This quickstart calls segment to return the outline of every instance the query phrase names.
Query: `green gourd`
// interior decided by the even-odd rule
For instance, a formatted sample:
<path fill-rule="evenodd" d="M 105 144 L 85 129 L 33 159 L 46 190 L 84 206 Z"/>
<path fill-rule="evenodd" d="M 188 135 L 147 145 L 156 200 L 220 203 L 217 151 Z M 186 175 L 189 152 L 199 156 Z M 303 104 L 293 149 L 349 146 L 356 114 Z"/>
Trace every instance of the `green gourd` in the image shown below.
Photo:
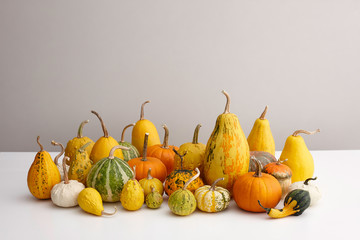
<path fill-rule="evenodd" d="M 127 151 L 123 151 L 124 161 L 128 162 L 130 160 L 134 158 L 136 158 L 140 157 L 140 153 L 139 152 L 135 146 L 128 142 L 125 142 L 124 138 L 125 132 L 127 128 L 135 126 L 135 123 L 133 123 L 124 127 L 124 128 L 121 135 L 121 140 L 119 141 L 119 145 L 129 148 L 129 150 Z"/>
<path fill-rule="evenodd" d="M 146 196 L 145 202 L 148 207 L 152 209 L 156 209 L 160 207 L 163 201 L 163 198 L 161 194 L 157 191 L 153 185 L 151 187 L 151 192 L 148 194 Z"/>

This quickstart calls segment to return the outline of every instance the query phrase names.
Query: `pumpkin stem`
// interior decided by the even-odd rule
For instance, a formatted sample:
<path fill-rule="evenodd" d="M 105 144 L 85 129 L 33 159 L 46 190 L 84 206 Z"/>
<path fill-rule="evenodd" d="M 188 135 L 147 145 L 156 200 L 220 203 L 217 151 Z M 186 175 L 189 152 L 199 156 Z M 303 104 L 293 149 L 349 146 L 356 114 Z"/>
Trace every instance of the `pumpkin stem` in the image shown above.
<path fill-rule="evenodd" d="M 133 124 L 130 124 L 124 127 L 123 132 L 122 130 L 121 138 L 120 142 L 122 143 L 126 142 L 124 140 L 125 131 L 127 128 L 135 126 L 135 123 L 131 123 Z"/>
<path fill-rule="evenodd" d="M 114 154 L 117 149 L 128 150 L 129 150 L 129 148 L 119 145 L 117 145 L 113 147 L 110 151 L 108 158 L 110 159 L 114 159 Z"/>
<path fill-rule="evenodd" d="M 316 177 L 314 178 L 309 178 L 304 181 L 304 185 L 308 185 L 308 182 L 311 180 L 315 180 L 318 178 Z"/>
<path fill-rule="evenodd" d="M 209 190 L 214 191 L 217 183 L 220 181 L 224 180 L 224 177 L 216 179 L 212 185 L 211 186 Z"/>
<path fill-rule="evenodd" d="M 168 142 L 169 136 L 169 132 L 168 128 L 166 124 L 165 123 L 162 127 L 164 128 L 165 132 L 164 138 L 162 146 L 162 148 L 168 149 L 169 147 Z"/>
<path fill-rule="evenodd" d="M 109 213 L 102 211 L 103 216 L 104 215 L 111 216 L 115 214 L 116 214 L 117 210 L 117 208 L 118 207 L 114 206 L 115 211 L 113 213 Z"/>
<path fill-rule="evenodd" d="M 148 180 L 154 179 L 153 178 L 151 175 L 151 168 L 149 168 L 148 170 L 147 177 Z"/>
<path fill-rule="evenodd" d="M 260 206 L 261 207 L 265 210 L 267 214 L 270 212 L 271 208 L 267 208 L 263 207 L 261 203 L 260 204 L 260 200 L 258 200 L 258 203 Z"/>
<path fill-rule="evenodd" d="M 184 158 L 183 160 L 184 156 L 188 153 L 187 152 L 186 150 L 182 156 L 174 147 L 173 150 L 175 153 L 175 154 L 179 156 L 181 160 L 181 163 L 180 170 L 183 170 L 183 162 Z"/>
<path fill-rule="evenodd" d="M 146 155 L 147 155 L 148 139 L 149 133 L 145 133 L 144 141 L 143 150 L 143 156 L 142 161 L 147 161 Z"/>
<path fill-rule="evenodd" d="M 200 124 L 198 124 L 195 129 L 194 132 L 192 144 L 198 144 L 198 140 L 199 130 L 202 125 Z"/>
<path fill-rule="evenodd" d="M 224 90 L 222 90 L 222 92 L 226 97 L 227 100 L 226 103 L 225 109 L 223 113 L 224 114 L 230 113 L 229 109 L 230 107 L 230 97 L 228 93 Z"/>
<path fill-rule="evenodd" d="M 61 148 L 61 152 L 55 157 L 54 161 L 55 165 L 58 165 L 58 160 L 61 155 L 65 152 L 65 150 L 64 146 L 60 143 L 58 143 L 53 140 L 52 139 L 51 144 L 55 146 L 60 146 Z"/>
<path fill-rule="evenodd" d="M 261 177 L 262 175 L 262 166 L 259 160 L 258 160 L 253 156 L 249 159 L 253 161 L 254 161 L 256 165 L 256 169 L 254 174 L 253 177 Z"/>
<path fill-rule="evenodd" d="M 83 128 L 85 124 L 89 123 L 89 120 L 86 120 L 82 122 L 81 123 L 78 129 L 77 139 L 78 138 L 82 138 L 83 136 L 82 137 Z"/>
<path fill-rule="evenodd" d="M 40 152 L 43 152 L 44 150 L 44 149 L 41 143 L 39 142 L 40 136 L 37 136 L 37 142 L 40 147 Z"/>
<path fill-rule="evenodd" d="M 140 120 L 144 120 L 144 108 L 145 104 L 150 103 L 149 99 L 148 101 L 144 102 L 141 106 Z"/>
<path fill-rule="evenodd" d="M 300 129 L 301 130 L 296 130 L 292 135 L 292 136 L 296 136 L 300 133 L 303 133 L 308 135 L 312 135 L 316 133 L 320 132 L 320 129 L 315 129 L 317 130 L 313 131 L 312 132 Z"/>
<path fill-rule="evenodd" d="M 83 145 L 83 146 L 78 149 L 78 151 L 82 153 L 83 151 L 84 153 L 85 149 L 93 142 L 87 142 L 87 143 Z"/>
<path fill-rule="evenodd" d="M 264 120 L 265 120 L 265 116 L 267 112 L 268 108 L 268 106 L 267 104 L 264 110 L 259 119 Z"/>
<path fill-rule="evenodd" d="M 183 190 L 187 190 L 186 189 L 190 183 L 200 176 L 200 172 L 198 168 L 197 168 L 194 170 L 198 173 L 195 175 L 184 184 L 183 189 Z"/>
<path fill-rule="evenodd" d="M 287 161 L 288 161 L 288 159 L 282 160 L 278 159 L 276 163 L 276 165 L 279 165 Z"/>
<path fill-rule="evenodd" d="M 70 159 L 70 158 L 66 156 L 63 158 L 63 160 L 62 164 L 64 175 L 64 182 L 65 184 L 69 184 L 68 172 L 67 171 L 66 166 L 66 162 L 71 160 Z"/>
<path fill-rule="evenodd" d="M 104 137 L 108 138 L 109 136 L 109 134 L 105 125 L 102 119 L 98 113 L 92 110 L 91 113 L 95 114 L 97 116 L 101 123 L 102 129 L 104 133 Z"/>

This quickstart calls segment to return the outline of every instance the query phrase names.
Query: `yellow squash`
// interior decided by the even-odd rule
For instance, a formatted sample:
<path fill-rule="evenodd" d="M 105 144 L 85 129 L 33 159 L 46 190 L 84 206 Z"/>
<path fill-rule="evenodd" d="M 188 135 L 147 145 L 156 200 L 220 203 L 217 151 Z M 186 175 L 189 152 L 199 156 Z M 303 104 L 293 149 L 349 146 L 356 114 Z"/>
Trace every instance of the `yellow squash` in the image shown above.
<path fill-rule="evenodd" d="M 149 147 L 157 144 L 161 144 L 158 132 L 154 124 L 150 121 L 144 118 L 144 108 L 145 104 L 149 103 L 151 101 L 147 101 L 142 104 L 141 109 L 140 120 L 138 120 L 133 128 L 132 133 L 132 146 L 133 144 L 141 155 L 143 153 L 143 149 L 144 139 L 145 133 L 149 133 L 148 146 Z"/>
<path fill-rule="evenodd" d="M 224 113 L 218 116 L 214 129 L 208 141 L 205 152 L 203 171 L 205 180 L 208 185 L 212 185 L 215 180 L 224 177 L 224 181 L 219 182 L 219 186 L 226 188 L 231 192 L 233 184 L 238 177 L 248 172 L 249 164 L 249 156 L 250 156 L 248 143 L 236 115 L 229 112 L 230 98 L 228 94 L 224 91 L 221 92 L 227 97 L 227 101 Z"/>
<path fill-rule="evenodd" d="M 284 164 L 291 168 L 292 174 L 292 182 L 304 181 L 309 178 L 313 177 L 314 169 L 314 161 L 312 156 L 305 143 L 303 138 L 297 134 L 302 133 L 309 135 L 314 134 L 321 131 L 318 129 L 315 131 L 311 132 L 303 130 L 297 130 L 290 136 L 287 139 L 279 160 L 284 161 L 283 165 Z"/>
<path fill-rule="evenodd" d="M 268 106 L 266 106 L 265 109 L 261 115 L 260 118 L 256 119 L 256 120 L 250 133 L 247 140 L 248 142 L 250 151 L 262 151 L 272 153 L 270 154 L 275 155 L 275 144 L 273 136 L 271 131 L 269 122 L 265 117 L 265 116 L 267 112 Z"/>
<path fill-rule="evenodd" d="M 115 206 L 115 211 L 114 213 L 110 213 L 104 212 L 104 209 L 101 195 L 100 194 L 96 189 L 88 187 L 88 188 L 83 189 L 79 194 L 77 200 L 79 205 L 83 210 L 87 212 L 98 216 L 107 215 L 113 215 L 117 212 L 117 208 Z"/>
<path fill-rule="evenodd" d="M 70 180 L 76 180 L 84 184 L 85 185 L 86 184 L 87 176 L 92 166 L 92 161 L 90 160 L 88 152 L 85 150 L 91 143 L 90 141 L 83 146 L 79 149 L 78 149 L 72 162 L 71 163 L 68 173 L 68 176 Z"/>

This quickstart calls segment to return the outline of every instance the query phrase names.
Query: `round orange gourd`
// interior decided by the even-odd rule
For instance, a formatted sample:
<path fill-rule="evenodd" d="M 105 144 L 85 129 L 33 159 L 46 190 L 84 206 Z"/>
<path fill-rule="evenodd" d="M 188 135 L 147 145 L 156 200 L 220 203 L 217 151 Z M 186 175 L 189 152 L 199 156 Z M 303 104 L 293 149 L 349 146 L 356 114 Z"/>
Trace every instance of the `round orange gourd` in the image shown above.
<path fill-rule="evenodd" d="M 252 160 L 256 161 L 257 168 L 255 172 L 250 172 L 243 175 L 238 178 L 235 182 L 233 188 L 233 196 L 236 203 L 241 209 L 252 212 L 266 212 L 258 203 L 259 199 L 263 206 L 270 208 L 274 208 L 279 202 L 282 196 L 282 192 L 280 184 L 276 178 L 269 174 L 263 173 L 261 171 L 261 164 L 257 159 L 252 158 Z"/>
<path fill-rule="evenodd" d="M 179 148 L 175 146 L 169 145 L 168 146 L 169 131 L 166 125 L 165 123 L 163 126 L 165 132 L 163 144 L 159 144 L 151 146 L 148 148 L 147 153 L 149 157 L 154 157 L 160 159 L 165 165 L 167 169 L 167 174 L 169 174 L 174 170 L 175 162 L 175 158 L 174 160 L 175 155 L 174 151 L 172 149 L 178 150 Z"/>

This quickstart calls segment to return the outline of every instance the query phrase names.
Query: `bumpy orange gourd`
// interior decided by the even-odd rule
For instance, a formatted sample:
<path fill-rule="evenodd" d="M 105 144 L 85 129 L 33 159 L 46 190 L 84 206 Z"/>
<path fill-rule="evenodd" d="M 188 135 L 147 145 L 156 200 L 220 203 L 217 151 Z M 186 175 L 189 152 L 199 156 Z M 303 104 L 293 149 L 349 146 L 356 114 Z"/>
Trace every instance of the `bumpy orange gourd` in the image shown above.
<path fill-rule="evenodd" d="M 39 199 L 51 199 L 51 190 L 54 185 L 58 184 L 61 180 L 60 172 L 47 151 L 44 151 L 43 147 L 39 141 L 40 137 L 38 135 L 37 142 L 40 147 L 40 151 L 36 155 L 34 161 L 31 166 L 28 172 L 27 179 L 28 188 L 33 196 Z"/>
<path fill-rule="evenodd" d="M 148 147 L 147 154 L 150 157 L 154 157 L 160 159 L 165 165 L 167 169 L 167 174 L 170 174 L 174 169 L 174 158 L 175 154 L 173 150 L 172 149 L 178 150 L 178 146 L 169 145 L 168 142 L 169 135 L 169 131 L 166 125 L 165 123 L 163 126 L 165 132 L 163 144 L 159 144 L 151 146 Z"/>

